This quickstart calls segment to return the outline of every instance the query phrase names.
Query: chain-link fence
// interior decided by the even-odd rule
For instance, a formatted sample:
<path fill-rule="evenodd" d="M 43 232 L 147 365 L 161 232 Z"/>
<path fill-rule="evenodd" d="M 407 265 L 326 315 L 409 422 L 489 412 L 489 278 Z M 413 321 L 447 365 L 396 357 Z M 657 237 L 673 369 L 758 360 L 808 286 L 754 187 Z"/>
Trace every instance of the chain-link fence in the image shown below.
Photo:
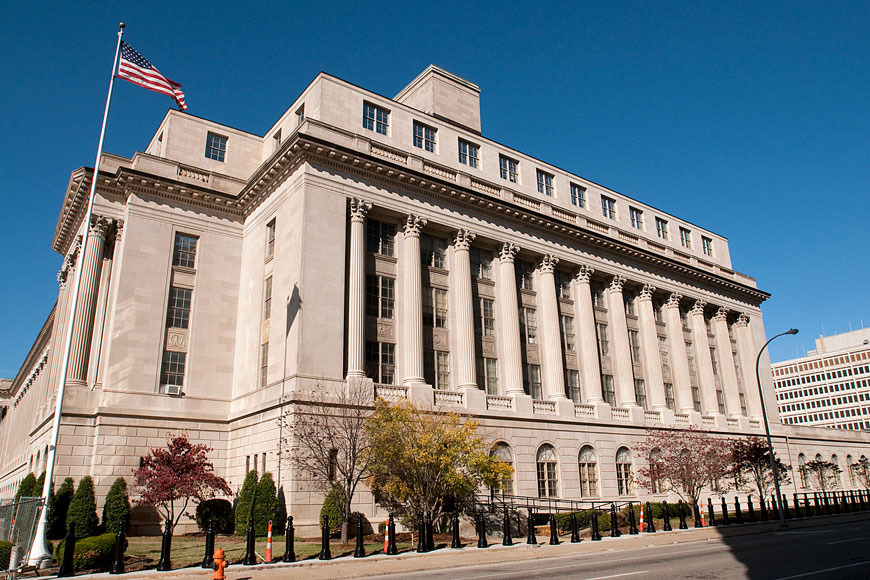
<path fill-rule="evenodd" d="M 26 563 L 27 557 L 32 546 L 43 499 L 39 497 L 22 497 L 16 501 L 12 500 L 5 500 L 0 503 L 0 571 L 13 570 Z"/>

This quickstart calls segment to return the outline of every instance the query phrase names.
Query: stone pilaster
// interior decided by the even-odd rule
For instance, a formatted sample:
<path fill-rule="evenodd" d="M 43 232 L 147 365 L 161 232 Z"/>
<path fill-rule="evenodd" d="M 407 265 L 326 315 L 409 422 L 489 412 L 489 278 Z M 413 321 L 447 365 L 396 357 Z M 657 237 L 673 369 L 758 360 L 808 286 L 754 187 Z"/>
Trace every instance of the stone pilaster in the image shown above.
<path fill-rule="evenodd" d="M 110 223 L 104 218 L 97 216 L 93 216 L 88 228 L 86 248 L 79 267 L 82 267 L 79 293 L 74 321 L 73 332 L 68 371 L 68 383 L 85 385 L 88 362 L 88 357 L 93 329 L 97 295 L 106 234 Z"/>
<path fill-rule="evenodd" d="M 734 417 L 742 416 L 737 379 L 737 373 L 733 358 L 727 319 L 728 309 L 720 306 L 712 322 L 714 336 L 719 357 L 719 369 L 725 397 L 727 416 Z"/>
<path fill-rule="evenodd" d="M 694 410 L 691 388 L 690 373 L 681 317 L 680 312 L 680 305 L 681 295 L 675 292 L 670 294 L 665 309 L 665 316 L 668 347 L 675 392 L 677 407 L 683 414 Z"/>
<path fill-rule="evenodd" d="M 402 286 L 403 291 L 402 310 L 404 314 L 403 320 L 405 333 L 403 356 L 405 375 L 402 383 L 407 385 L 424 383 L 423 368 L 422 300 L 420 233 L 428 220 L 415 215 L 408 215 L 403 225 L 404 243 L 402 250 L 403 267 L 400 272 L 405 276 Z"/>
<path fill-rule="evenodd" d="M 537 294 L 542 328 L 541 336 L 542 342 L 540 350 L 541 354 L 543 391 L 548 399 L 566 399 L 564 381 L 563 359 L 558 304 L 555 287 L 554 269 L 559 260 L 555 255 L 544 255 L 539 266 L 540 287 Z"/>
<path fill-rule="evenodd" d="M 578 340 L 580 366 L 582 379 L 583 401 L 591 403 L 600 403 L 604 401 L 602 394 L 600 362 L 598 356 L 594 313 L 591 289 L 591 277 L 594 272 L 593 268 L 583 265 L 576 274 L 574 282 L 575 296 L 574 304 L 577 327 L 576 335 Z"/>
<path fill-rule="evenodd" d="M 476 235 L 468 230 L 463 229 L 456 232 L 454 242 L 454 262 L 450 272 L 451 280 L 451 288 L 455 312 L 452 318 L 454 322 L 451 332 L 455 334 L 457 350 L 454 356 L 458 387 L 462 389 L 477 389 L 475 364 L 473 305 L 470 258 L 470 246 Z"/>
<path fill-rule="evenodd" d="M 521 347 L 519 327 L 518 299 L 517 294 L 514 259 L 520 248 L 513 243 L 505 242 L 499 253 L 498 275 L 496 288 L 497 294 L 497 304 L 499 319 L 498 341 L 499 345 L 499 362 L 503 377 L 506 394 L 524 395 L 522 368 Z"/>
<path fill-rule="evenodd" d="M 611 359 L 613 363 L 614 377 L 614 386 L 617 404 L 622 407 L 638 406 L 635 395 L 633 369 L 628 334 L 623 293 L 623 287 L 626 280 L 624 276 L 616 275 L 611 281 L 609 289 L 609 306 L 608 311 L 611 331 L 612 345 Z"/>
<path fill-rule="evenodd" d="M 350 203 L 350 224 L 348 290 L 348 335 L 347 356 L 348 364 L 347 377 L 365 377 L 365 290 L 366 216 L 371 207 L 369 203 L 357 198 L 351 198 Z"/>
<path fill-rule="evenodd" d="M 698 299 L 695 303 L 689 315 L 693 346 L 695 354 L 696 371 L 701 393 L 702 411 L 708 415 L 721 415 L 718 405 L 709 341 L 707 335 L 707 329 L 704 314 L 706 301 Z"/>
<path fill-rule="evenodd" d="M 656 328 L 652 297 L 655 290 L 653 286 L 646 283 L 643 287 L 637 300 L 640 330 L 640 338 L 643 361 L 644 377 L 649 404 L 652 409 L 667 409 L 664 388 L 661 355 L 658 344 L 658 336 Z"/>
<path fill-rule="evenodd" d="M 751 417 L 761 419 L 763 416 L 755 367 L 757 355 L 757 348 L 749 326 L 750 318 L 745 314 L 740 314 L 733 325 L 742 372 L 744 391 L 747 403 L 747 411 Z"/>

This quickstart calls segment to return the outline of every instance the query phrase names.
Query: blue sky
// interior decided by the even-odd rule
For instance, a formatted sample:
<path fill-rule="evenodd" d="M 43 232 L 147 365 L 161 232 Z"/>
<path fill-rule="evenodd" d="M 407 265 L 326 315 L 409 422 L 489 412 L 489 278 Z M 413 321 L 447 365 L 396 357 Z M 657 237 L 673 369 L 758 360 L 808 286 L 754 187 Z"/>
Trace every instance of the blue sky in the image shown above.
<path fill-rule="evenodd" d="M 4 299 L 0 303 L 0 376 L 13 377 L 57 297 L 56 273 L 62 258 L 49 249 L 70 171 L 93 164 L 119 20 L 127 24 L 125 39 L 171 78 L 183 83 L 191 113 L 262 135 L 320 70 L 392 97 L 431 62 L 480 85 L 484 135 L 728 237 L 734 269 L 755 277 L 760 288 L 774 294 L 762 307 L 768 336 L 795 325 L 802 333 L 780 339 L 771 346 L 774 361 L 801 355 L 819 334 L 841 332 L 870 323 L 868 303 L 867 217 L 870 207 L 870 4 L 858 2 L 769 4 L 756 2 L 702 3 L 528 3 L 486 2 L 390 3 L 210 2 L 4 2 L 0 9 L 5 34 L 0 61 L 4 90 L 0 92 L 0 186 L 3 251 L 0 255 Z M 122 81 L 116 84 L 105 150 L 126 156 L 144 148 L 172 100 Z"/>

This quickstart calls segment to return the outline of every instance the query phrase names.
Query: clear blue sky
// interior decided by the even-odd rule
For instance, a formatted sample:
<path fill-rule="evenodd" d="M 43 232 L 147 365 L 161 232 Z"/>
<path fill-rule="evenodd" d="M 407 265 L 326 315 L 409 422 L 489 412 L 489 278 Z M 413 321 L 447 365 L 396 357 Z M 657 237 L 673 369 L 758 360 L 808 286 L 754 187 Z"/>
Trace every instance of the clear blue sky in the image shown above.
<path fill-rule="evenodd" d="M 771 348 L 774 361 L 801 355 L 824 328 L 828 334 L 870 325 L 867 220 L 870 203 L 870 3 L 786 3 L 776 8 L 757 2 L 702 3 L 509 3 L 439 2 L 435 3 L 251 2 L 3 2 L 0 17 L 4 24 L 0 95 L 3 299 L 0 304 L 0 376 L 13 377 L 57 296 L 56 272 L 62 260 L 49 247 L 70 171 L 93 163 L 119 20 L 127 24 L 125 39 L 171 78 L 183 84 L 191 113 L 262 135 L 320 70 L 392 97 L 431 62 L 481 85 L 484 135 L 729 237 L 734 268 L 757 278 L 759 287 L 774 295 L 763 307 L 768 336 L 796 325 L 801 335 L 779 339 Z M 116 85 L 105 150 L 126 156 L 144 148 L 172 100 L 120 80 Z"/>

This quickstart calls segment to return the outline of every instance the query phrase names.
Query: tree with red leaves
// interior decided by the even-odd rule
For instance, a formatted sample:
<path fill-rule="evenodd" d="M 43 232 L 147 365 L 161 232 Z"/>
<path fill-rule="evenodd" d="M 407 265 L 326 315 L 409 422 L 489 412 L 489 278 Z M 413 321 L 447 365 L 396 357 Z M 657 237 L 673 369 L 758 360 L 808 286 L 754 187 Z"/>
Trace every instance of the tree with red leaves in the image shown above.
<path fill-rule="evenodd" d="M 191 444 L 186 432 L 176 436 L 168 433 L 166 448 L 152 449 L 142 460 L 141 466 L 134 471 L 135 483 L 140 496 L 135 505 L 154 507 L 163 518 L 170 521 L 173 528 L 176 526 L 192 500 L 196 503 L 221 495 L 231 495 L 231 489 L 225 480 L 214 473 L 214 466 L 208 459 L 209 447 L 203 444 Z M 175 511 L 177 502 L 179 509 Z"/>
<path fill-rule="evenodd" d="M 672 490 L 684 500 L 690 503 L 699 500 L 703 488 L 709 485 L 713 491 L 725 491 L 720 486 L 723 478 L 727 475 L 731 460 L 731 444 L 728 438 L 715 437 L 694 427 L 683 429 L 670 428 L 662 429 L 648 429 L 646 439 L 638 446 L 638 450 L 647 461 L 647 466 L 638 470 L 638 481 L 639 485 L 656 493 Z"/>

